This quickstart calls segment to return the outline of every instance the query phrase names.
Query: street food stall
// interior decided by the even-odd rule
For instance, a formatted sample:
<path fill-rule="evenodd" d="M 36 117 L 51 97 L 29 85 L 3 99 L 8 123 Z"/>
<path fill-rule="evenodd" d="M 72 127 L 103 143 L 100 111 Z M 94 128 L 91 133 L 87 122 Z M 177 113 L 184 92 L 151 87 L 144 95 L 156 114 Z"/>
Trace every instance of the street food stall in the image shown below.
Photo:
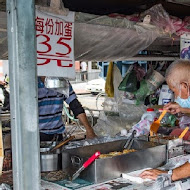
<path fill-rule="evenodd" d="M 183 140 L 189 128 L 185 129 L 179 137 L 169 135 L 178 123 L 178 119 L 166 114 L 162 109 L 163 105 L 173 100 L 172 93 L 164 82 L 164 73 L 169 64 L 180 56 L 179 48 L 180 36 L 182 36 L 181 43 L 188 44 L 190 40 L 187 34 L 190 32 L 188 28 L 189 20 L 170 16 L 161 4 L 147 5 L 145 11 L 139 4 L 142 13 L 138 15 L 121 15 L 117 14 L 97 16 L 94 8 L 91 13 L 78 12 L 71 7 L 65 8 L 63 2 L 67 5 L 69 1 L 36 2 L 36 8 L 33 1 L 29 1 L 26 6 L 24 1 L 17 2 L 13 0 L 7 2 L 7 14 L 1 13 L 2 17 L 7 17 L 8 28 L 0 31 L 4 45 L 0 52 L 2 58 L 7 58 L 6 40 L 8 40 L 10 86 L 11 122 L 12 144 L 13 172 L 13 188 L 17 190 L 34 189 L 95 189 L 155 189 L 174 188 L 188 189 L 190 185 L 190 178 L 182 181 L 172 182 L 169 174 L 159 176 L 157 180 L 144 180 L 138 176 L 144 169 L 157 168 L 168 170 L 178 167 L 190 159 L 189 151 L 190 145 L 188 139 Z M 104 103 L 104 108 L 100 114 L 94 129 L 98 137 L 94 139 L 78 139 L 74 137 L 75 126 L 65 132 L 63 141 L 59 142 L 55 139 L 51 141 L 39 142 L 37 92 L 37 76 L 46 76 L 48 88 L 59 88 L 60 92 L 66 91 L 66 86 L 60 78 L 75 79 L 74 60 L 85 61 L 96 61 L 109 62 L 105 89 L 107 94 Z M 116 61 L 125 61 L 147 61 L 147 70 L 136 63 L 129 66 L 126 74 L 122 77 Z M 0 188 L 12 189 L 4 179 L 12 176 L 5 172 L 0 179 Z M 188 46 L 183 47 L 181 57 L 189 58 Z M 66 109 L 67 116 L 75 121 L 78 127 L 78 121 L 70 115 Z M 188 3 L 181 4 L 175 1 L 180 6 L 190 7 Z M 168 5 L 169 1 L 165 1 L 164 6 Z M 1 120 L 6 116 L 1 113 Z M 5 26 L 5 20 L 2 20 L 3 26 Z M 138 53 L 145 50 L 144 54 Z M 8 36 L 4 35 L 7 30 Z"/>

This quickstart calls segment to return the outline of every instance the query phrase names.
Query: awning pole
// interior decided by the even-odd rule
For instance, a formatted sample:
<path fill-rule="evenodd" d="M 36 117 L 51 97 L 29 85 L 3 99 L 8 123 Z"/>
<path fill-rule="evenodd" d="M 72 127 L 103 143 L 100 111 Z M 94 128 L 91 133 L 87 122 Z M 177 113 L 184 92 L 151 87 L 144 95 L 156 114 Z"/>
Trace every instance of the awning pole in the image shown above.
<path fill-rule="evenodd" d="M 34 0 L 7 0 L 8 36 L 9 62 L 10 87 L 11 99 L 11 122 L 12 142 L 13 172 L 14 190 L 40 190 L 40 174 L 39 139 L 38 119 L 37 88 L 37 77 L 36 54 L 35 20 L 35 7 Z"/>

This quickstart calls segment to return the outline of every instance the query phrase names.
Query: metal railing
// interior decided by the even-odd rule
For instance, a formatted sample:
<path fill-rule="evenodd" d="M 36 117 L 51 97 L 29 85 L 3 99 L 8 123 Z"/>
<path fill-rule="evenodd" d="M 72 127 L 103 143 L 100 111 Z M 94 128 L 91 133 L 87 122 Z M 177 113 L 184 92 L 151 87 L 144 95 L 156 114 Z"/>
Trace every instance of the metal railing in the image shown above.
<path fill-rule="evenodd" d="M 80 82 L 85 81 L 84 77 L 85 79 L 84 75 L 86 75 L 86 80 L 89 81 L 94 79 L 98 79 L 99 77 L 99 75 L 101 71 L 99 70 L 94 70 L 91 72 L 87 72 L 85 73 L 80 71 L 76 71 L 76 77 L 75 81 L 78 82 Z"/>

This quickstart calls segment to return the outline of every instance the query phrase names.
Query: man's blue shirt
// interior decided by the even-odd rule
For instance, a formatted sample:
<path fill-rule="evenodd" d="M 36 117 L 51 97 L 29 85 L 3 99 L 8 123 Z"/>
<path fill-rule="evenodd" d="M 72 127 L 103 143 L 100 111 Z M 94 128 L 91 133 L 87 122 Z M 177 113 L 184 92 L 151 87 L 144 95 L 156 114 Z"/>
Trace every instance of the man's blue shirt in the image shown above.
<path fill-rule="evenodd" d="M 70 104 L 73 100 L 77 98 L 75 93 L 73 90 L 71 85 L 69 83 L 69 98 L 64 95 L 54 90 L 46 88 L 44 84 L 41 80 L 42 79 L 38 78 L 38 99 L 39 119 L 39 126 L 40 132 L 48 134 L 58 134 L 62 133 L 65 129 L 65 126 L 62 120 L 63 101 L 64 101 L 68 104 Z"/>

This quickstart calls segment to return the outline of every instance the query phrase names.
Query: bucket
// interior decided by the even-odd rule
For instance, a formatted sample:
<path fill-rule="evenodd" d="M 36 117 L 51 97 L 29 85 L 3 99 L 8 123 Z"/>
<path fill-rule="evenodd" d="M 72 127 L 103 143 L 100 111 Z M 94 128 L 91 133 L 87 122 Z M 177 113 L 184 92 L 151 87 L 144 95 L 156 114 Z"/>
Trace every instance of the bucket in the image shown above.
<path fill-rule="evenodd" d="M 160 73 L 155 70 L 154 70 L 147 80 L 147 81 L 153 85 L 156 90 L 165 80 L 165 79 Z"/>

